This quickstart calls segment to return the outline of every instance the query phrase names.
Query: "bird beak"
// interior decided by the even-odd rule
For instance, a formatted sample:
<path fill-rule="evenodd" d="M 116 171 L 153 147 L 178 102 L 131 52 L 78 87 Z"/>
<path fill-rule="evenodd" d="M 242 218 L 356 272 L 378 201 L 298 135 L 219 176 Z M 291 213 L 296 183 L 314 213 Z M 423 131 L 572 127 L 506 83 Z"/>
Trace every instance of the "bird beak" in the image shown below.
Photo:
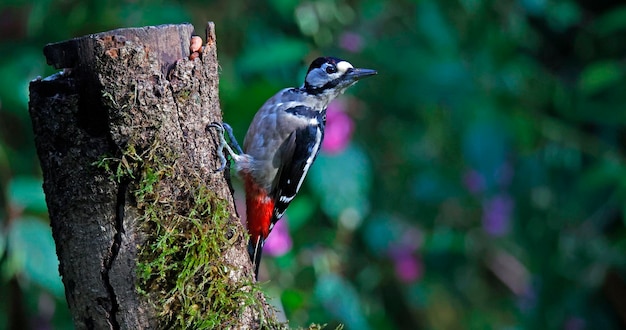
<path fill-rule="evenodd" d="M 359 68 L 355 68 L 351 70 L 345 75 L 346 80 L 357 81 L 363 78 L 377 74 L 377 71 L 369 69 Z"/>

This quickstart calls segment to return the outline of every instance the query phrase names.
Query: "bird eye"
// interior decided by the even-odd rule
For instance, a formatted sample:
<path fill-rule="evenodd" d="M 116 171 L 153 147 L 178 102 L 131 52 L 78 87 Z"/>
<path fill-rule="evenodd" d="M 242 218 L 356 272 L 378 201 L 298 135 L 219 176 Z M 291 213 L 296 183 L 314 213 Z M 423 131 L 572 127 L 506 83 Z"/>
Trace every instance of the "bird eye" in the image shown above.
<path fill-rule="evenodd" d="M 337 68 L 334 66 L 332 65 L 328 65 L 330 66 L 327 66 L 325 70 L 327 74 L 332 74 L 337 72 Z"/>

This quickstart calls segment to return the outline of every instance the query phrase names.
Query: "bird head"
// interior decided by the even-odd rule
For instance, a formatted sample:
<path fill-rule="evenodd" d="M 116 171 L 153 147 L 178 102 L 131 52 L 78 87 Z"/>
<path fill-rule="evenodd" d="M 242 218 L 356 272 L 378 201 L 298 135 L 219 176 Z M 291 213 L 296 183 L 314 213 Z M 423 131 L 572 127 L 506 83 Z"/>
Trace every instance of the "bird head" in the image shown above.
<path fill-rule="evenodd" d="M 375 70 L 359 68 L 354 68 L 352 64 L 344 60 L 333 57 L 319 57 L 312 62 L 308 69 L 303 88 L 310 94 L 318 95 L 321 94 L 326 94 L 333 97 L 343 93 L 349 87 L 353 85 L 360 79 L 377 74 Z"/>

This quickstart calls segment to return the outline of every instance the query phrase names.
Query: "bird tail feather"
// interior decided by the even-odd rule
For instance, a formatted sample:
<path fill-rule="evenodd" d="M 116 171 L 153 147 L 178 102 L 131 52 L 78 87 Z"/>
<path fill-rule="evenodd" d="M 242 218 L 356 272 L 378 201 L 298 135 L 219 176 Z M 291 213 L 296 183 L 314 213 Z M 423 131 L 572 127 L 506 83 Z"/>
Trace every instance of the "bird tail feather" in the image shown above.
<path fill-rule="evenodd" d="M 264 242 L 265 240 L 260 236 L 255 238 L 251 237 L 248 244 L 248 252 L 251 260 L 254 266 L 255 279 L 258 279 L 259 266 L 260 264 Z"/>

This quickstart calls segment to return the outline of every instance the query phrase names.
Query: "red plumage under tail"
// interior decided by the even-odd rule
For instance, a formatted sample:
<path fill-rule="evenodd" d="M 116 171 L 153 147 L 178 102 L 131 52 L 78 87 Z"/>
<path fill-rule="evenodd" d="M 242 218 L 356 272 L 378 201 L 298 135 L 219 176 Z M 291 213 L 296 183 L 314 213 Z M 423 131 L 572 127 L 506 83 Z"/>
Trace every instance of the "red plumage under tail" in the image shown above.
<path fill-rule="evenodd" d="M 270 230 L 271 219 L 274 207 L 274 203 L 263 188 L 257 185 L 249 174 L 243 174 L 246 194 L 246 204 L 247 226 L 250 237 L 248 248 L 250 259 L 253 263 L 255 268 L 255 279 L 258 275 L 259 266 L 262 254 L 262 250 L 265 240 L 269 234 Z"/>

